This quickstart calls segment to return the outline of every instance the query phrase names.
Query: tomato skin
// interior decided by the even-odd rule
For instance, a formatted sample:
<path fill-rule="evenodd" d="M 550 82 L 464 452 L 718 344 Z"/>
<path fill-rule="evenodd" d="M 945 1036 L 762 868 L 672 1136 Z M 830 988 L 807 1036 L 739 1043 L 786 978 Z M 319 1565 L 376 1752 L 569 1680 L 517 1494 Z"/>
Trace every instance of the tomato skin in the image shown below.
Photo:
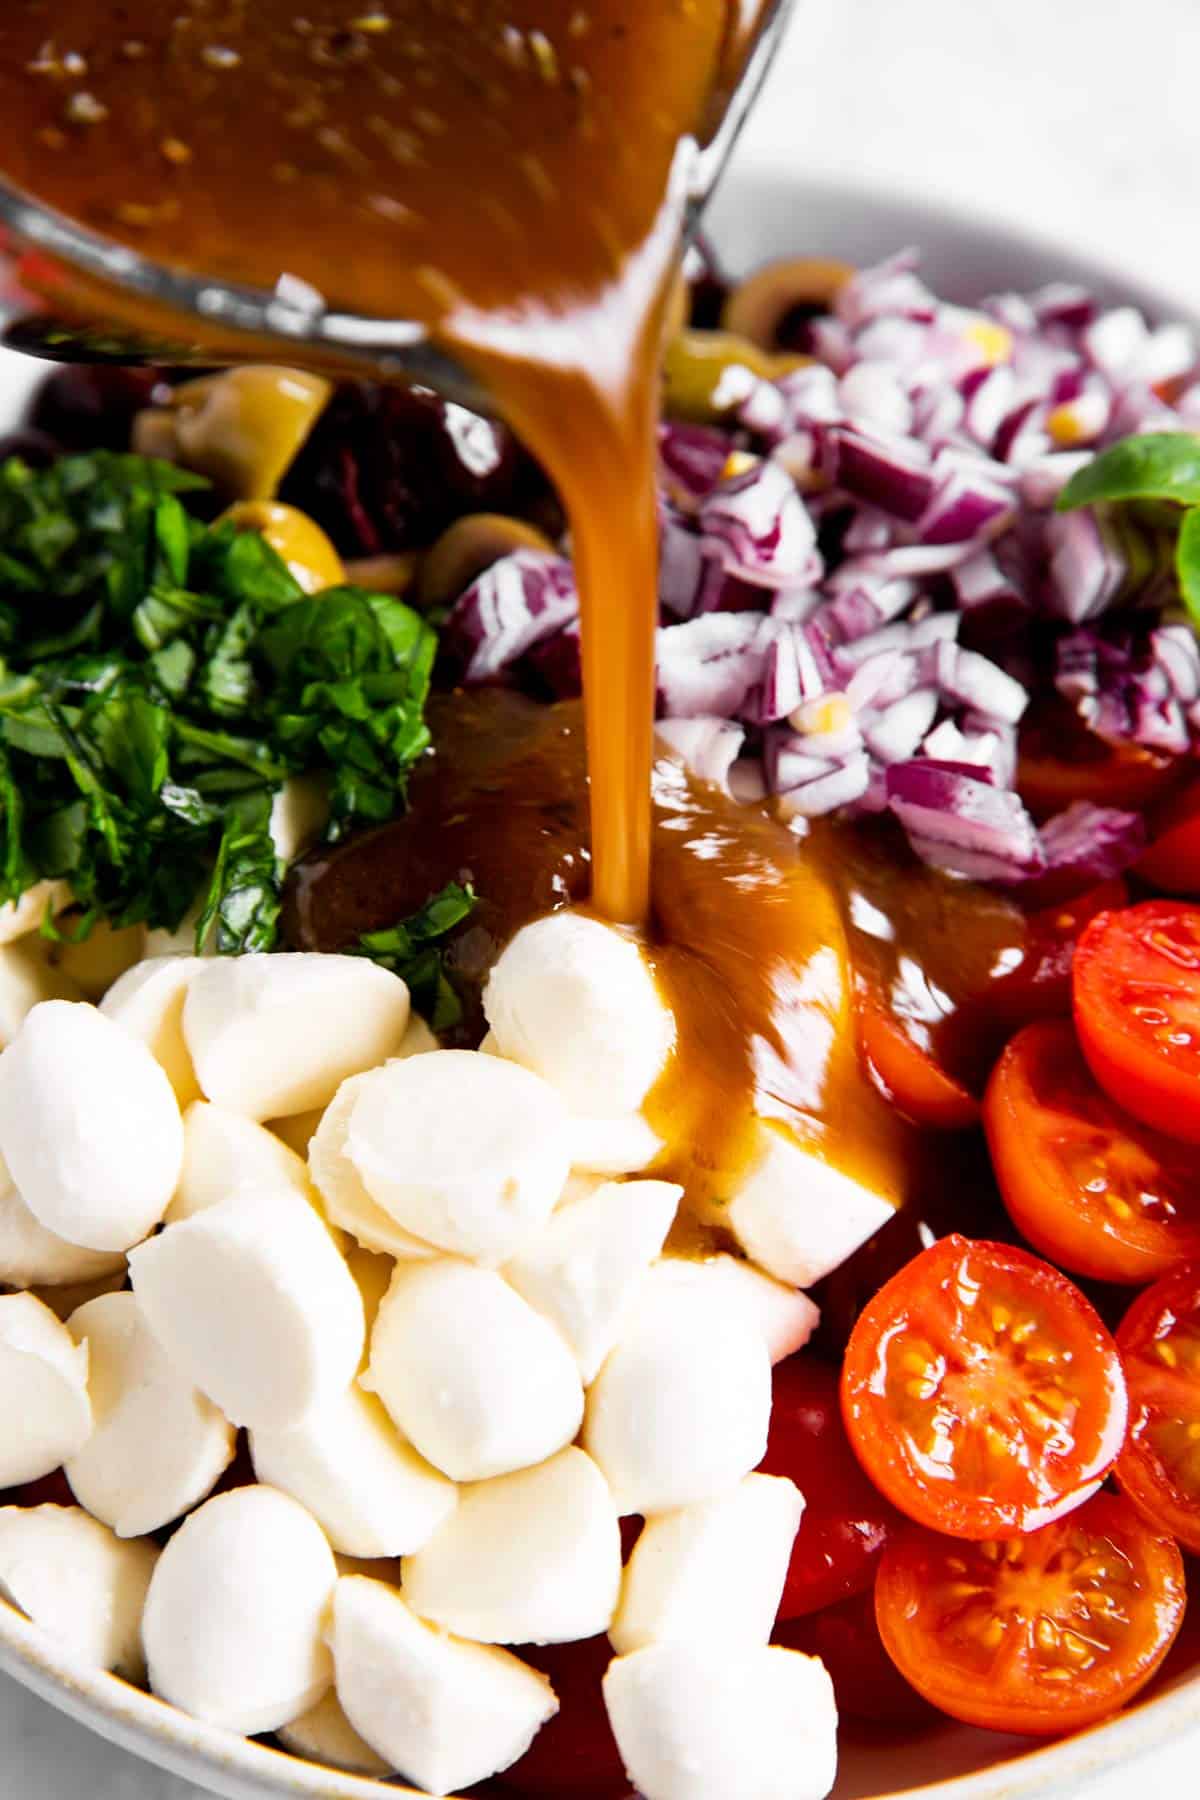
<path fill-rule="evenodd" d="M 760 1467 L 763 1472 L 793 1479 L 805 1495 L 804 1523 L 795 1540 L 778 1617 L 783 1622 L 810 1614 L 871 1587 L 879 1557 L 890 1533 L 901 1522 L 898 1514 L 865 1475 L 848 1442 L 840 1411 L 837 1373 L 810 1354 L 801 1352 L 784 1360 L 774 1369 L 772 1409 L 766 1454 Z"/>
<path fill-rule="evenodd" d="M 910 1685 L 887 1654 L 879 1634 L 873 1588 L 800 1619 L 777 1626 L 772 1642 L 822 1659 L 833 1682 L 839 1715 L 881 1724 L 904 1725 L 927 1721 L 931 1716 L 930 1704 Z"/>
<path fill-rule="evenodd" d="M 522 1646 L 519 1657 L 551 1678 L 561 1710 L 537 1733 L 527 1753 L 495 1780 L 498 1793 L 531 1800 L 555 1796 L 585 1800 L 625 1800 L 631 1791 L 608 1719 L 601 1687 L 602 1678 L 614 1653 L 605 1635 L 575 1643 L 542 1647 Z"/>
<path fill-rule="evenodd" d="M 1097 1722 L 1130 1700 L 1158 1670 L 1182 1624 L 1186 1599 L 1182 1558 L 1173 1540 L 1150 1529 L 1124 1498 L 1099 1493 L 1075 1513 L 1018 1540 L 965 1545 L 915 1527 L 894 1539 L 881 1563 L 875 1594 L 878 1626 L 885 1648 L 905 1678 L 940 1710 L 970 1725 L 1030 1735 L 1058 1735 Z"/>
<path fill-rule="evenodd" d="M 1200 782 L 1195 782 L 1181 793 L 1170 797 L 1151 819 L 1152 841 L 1136 866 L 1137 875 L 1152 886 L 1171 894 L 1200 898 Z"/>
<path fill-rule="evenodd" d="M 1071 1008 L 1071 978 L 1077 943 L 1088 923 L 1100 912 L 1124 907 L 1130 899 L 1125 881 L 1114 877 L 1063 903 L 1037 908 L 1028 915 L 1026 949 L 1021 964 L 997 980 L 987 995 L 989 1008 L 1014 1029 L 1034 1020 L 1069 1015 Z"/>
<path fill-rule="evenodd" d="M 1088 729 L 1070 703 L 1057 697 L 1032 705 L 1021 722 L 1016 788 L 1038 824 L 1078 801 L 1139 812 L 1171 792 L 1186 776 L 1186 761 L 1179 756 L 1130 744 L 1111 744 Z"/>
<path fill-rule="evenodd" d="M 1095 1082 L 1080 1052 L 1069 1020 L 1029 1024 L 1010 1041 L 990 1079 L 984 1106 L 984 1122 L 995 1173 L 1011 1219 L 1035 1250 L 1076 1275 L 1123 1284 L 1148 1282 L 1200 1254 L 1200 1182 L 1194 1170 L 1194 1155 L 1124 1114 Z"/>
<path fill-rule="evenodd" d="M 1187 1550 L 1200 1555 L 1200 1462 L 1193 1434 L 1200 1435 L 1200 1261 L 1174 1271 L 1138 1297 L 1118 1328 L 1117 1340 L 1125 1362 L 1130 1399 L 1130 1430 L 1115 1472 L 1119 1486 L 1151 1525 L 1174 1536 Z"/>
<path fill-rule="evenodd" d="M 975 1539 L 1010 1536 L 1035 1529 L 1074 1509 L 1095 1491 L 1121 1451 L 1128 1409 L 1117 1348 L 1090 1303 L 1060 1272 L 1021 1249 L 951 1235 L 922 1252 L 869 1301 L 851 1333 L 842 1369 L 842 1406 L 848 1434 L 862 1466 L 889 1500 L 916 1522 L 952 1536 Z"/>
<path fill-rule="evenodd" d="M 1073 973 L 1074 1014 L 1080 1045 L 1097 1081 L 1127 1112 L 1169 1136 L 1200 1143 L 1200 909 L 1177 901 L 1153 900 L 1120 911 L 1098 914 L 1087 927 L 1077 949 Z"/>
<path fill-rule="evenodd" d="M 943 1130 L 967 1129 L 979 1121 L 979 1102 L 936 1062 L 933 1056 L 910 1038 L 901 1021 L 876 1000 L 866 998 L 859 1007 L 858 1022 L 860 1052 L 885 1095 L 892 1099 L 901 1112 L 921 1125 Z"/>

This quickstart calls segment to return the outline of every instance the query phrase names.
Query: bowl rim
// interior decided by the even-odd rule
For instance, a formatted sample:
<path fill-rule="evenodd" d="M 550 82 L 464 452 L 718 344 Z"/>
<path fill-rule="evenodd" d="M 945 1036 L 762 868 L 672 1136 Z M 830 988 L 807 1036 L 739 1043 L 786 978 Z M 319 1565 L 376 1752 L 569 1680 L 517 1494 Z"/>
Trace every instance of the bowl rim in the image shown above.
<path fill-rule="evenodd" d="M 272 1745 L 193 1719 L 166 1702 L 82 1661 L 69 1645 L 55 1640 L 0 1598 L 0 1670 L 61 1711 L 138 1757 L 232 1799 L 383 1800 L 384 1796 L 426 1797 L 394 1780 L 356 1775 L 304 1760 Z M 802 179 L 753 163 L 731 173 L 713 206 L 714 234 L 756 212 L 785 209 L 810 223 L 813 251 L 849 256 L 887 253 L 907 242 L 962 243 L 962 255 L 1002 267 L 1009 258 L 1022 268 L 1015 280 L 1023 285 L 1030 265 L 1043 268 L 1041 279 L 1080 280 L 1105 296 L 1137 304 L 1152 316 L 1197 317 L 1178 297 L 1127 276 L 1114 263 L 1064 250 L 1047 234 L 976 216 L 884 186 Z M 877 1794 L 873 1800 L 1026 1800 L 1064 1792 L 1118 1762 L 1130 1761 L 1189 1731 L 1200 1729 L 1200 1667 L 1162 1692 L 1145 1696 L 1107 1722 L 970 1772 Z"/>

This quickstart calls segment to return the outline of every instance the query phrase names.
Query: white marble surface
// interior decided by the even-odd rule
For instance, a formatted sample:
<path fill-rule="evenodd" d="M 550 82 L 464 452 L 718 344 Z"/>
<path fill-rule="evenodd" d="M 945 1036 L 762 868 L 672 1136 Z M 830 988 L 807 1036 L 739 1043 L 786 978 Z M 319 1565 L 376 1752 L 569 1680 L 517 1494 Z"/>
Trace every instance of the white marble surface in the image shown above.
<path fill-rule="evenodd" d="M 998 217 L 1110 260 L 1123 253 L 1142 278 L 1172 292 L 1189 308 L 1200 304 L 1200 110 L 1195 101 L 1195 72 L 1200 63 L 1200 0 L 894 0 L 800 0 L 799 18 L 740 151 L 744 164 L 792 162 L 807 172 L 945 200 L 963 211 Z M 202 1800 L 200 1789 L 149 1768 L 84 1731 L 0 1676 L 0 1800 Z M 1139 1800 L 1170 1800 L 1192 1789 L 1200 1742 L 1189 1742 L 1091 1786 L 1085 1800 L 1127 1800 L 1135 1784 Z"/>

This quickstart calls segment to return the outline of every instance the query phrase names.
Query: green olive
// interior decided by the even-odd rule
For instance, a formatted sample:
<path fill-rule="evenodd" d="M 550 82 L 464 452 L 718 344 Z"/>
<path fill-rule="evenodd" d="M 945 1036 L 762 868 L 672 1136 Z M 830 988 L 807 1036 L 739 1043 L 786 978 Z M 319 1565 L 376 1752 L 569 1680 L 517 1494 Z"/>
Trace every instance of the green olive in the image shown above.
<path fill-rule="evenodd" d="M 230 522 L 240 531 L 257 532 L 279 555 L 306 594 L 316 593 L 326 588 L 342 585 L 346 579 L 346 572 L 335 547 L 320 527 L 301 510 L 273 501 L 263 500 L 238 501 L 221 515 L 222 520 Z"/>
<path fill-rule="evenodd" d="M 664 409 L 669 416 L 699 423 L 719 422 L 745 399 L 753 378 L 773 380 L 810 360 L 802 356 L 773 354 L 746 338 L 727 332 L 689 330 L 679 333 L 668 346 L 663 359 Z"/>
<path fill-rule="evenodd" d="M 244 365 L 177 386 L 166 407 L 141 414 L 135 422 L 134 445 L 140 453 L 164 456 L 209 477 L 221 492 L 234 499 L 270 500 L 332 393 L 330 382 L 302 371 L 275 365 Z"/>
<path fill-rule="evenodd" d="M 482 573 L 501 558 L 518 549 L 529 549 L 553 552 L 554 544 L 540 530 L 522 520 L 502 514 L 479 513 L 465 516 L 454 523 L 434 542 L 422 561 L 417 580 L 418 597 L 423 606 L 431 608 L 449 605 Z"/>
<path fill-rule="evenodd" d="M 770 262 L 733 288 L 723 307 L 722 329 L 741 336 L 770 351 L 778 347 L 780 329 L 789 314 L 798 308 L 828 310 L 839 291 L 856 272 L 851 265 L 828 258 L 792 258 Z"/>

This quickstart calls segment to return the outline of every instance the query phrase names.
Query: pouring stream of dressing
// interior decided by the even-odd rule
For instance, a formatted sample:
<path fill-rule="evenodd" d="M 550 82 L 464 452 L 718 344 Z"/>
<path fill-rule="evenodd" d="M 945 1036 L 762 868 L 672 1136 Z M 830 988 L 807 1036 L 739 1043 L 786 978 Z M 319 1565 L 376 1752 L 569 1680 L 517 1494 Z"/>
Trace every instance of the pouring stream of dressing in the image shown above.
<path fill-rule="evenodd" d="M 651 1107 L 701 1205 L 722 1202 L 755 1149 L 756 1117 L 780 1117 L 832 1159 L 897 1197 L 896 1134 L 855 1055 L 848 948 L 827 868 L 773 821 L 698 797 L 681 773 L 660 778 L 652 817 L 654 636 L 657 614 L 655 435 L 661 326 L 676 266 L 688 163 L 732 87 L 765 6 L 755 0 L 393 0 L 319 0 L 300 19 L 291 0 L 128 0 L 116 11 L 101 0 L 9 0 L 0 11 L 0 172 L 38 199 L 164 265 L 271 290 L 284 270 L 338 309 L 376 319 L 416 319 L 478 374 L 553 478 L 568 509 L 581 597 L 587 752 L 544 750 L 530 772 L 518 756 L 489 790 L 495 818 L 454 787 L 454 723 L 438 752 L 451 772 L 439 789 L 436 771 L 424 830 L 445 848 L 461 815 L 490 854 L 469 857 L 493 883 L 511 866 L 528 899 L 505 914 L 508 930 L 536 911 L 546 874 L 539 839 L 524 862 L 514 838 L 495 856 L 495 834 L 522 813 L 522 780 L 561 791 L 564 770 L 575 783 L 573 868 L 592 884 L 542 902 L 587 899 L 607 919 L 644 930 L 679 1028 L 679 1046 Z M 114 292 L 109 312 L 145 323 L 144 305 Z M 590 866 L 579 815 L 585 790 L 590 811 Z M 371 885 L 387 890 L 383 844 Z"/>

